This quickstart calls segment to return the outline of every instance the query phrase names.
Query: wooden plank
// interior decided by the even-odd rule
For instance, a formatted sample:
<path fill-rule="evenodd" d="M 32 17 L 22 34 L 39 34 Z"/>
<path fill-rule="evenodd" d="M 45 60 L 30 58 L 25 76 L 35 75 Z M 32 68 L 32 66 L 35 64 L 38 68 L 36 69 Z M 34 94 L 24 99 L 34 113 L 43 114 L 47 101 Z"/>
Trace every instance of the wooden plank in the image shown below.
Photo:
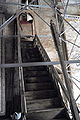
<path fill-rule="evenodd" d="M 27 101 L 28 110 L 39 110 L 53 108 L 57 108 L 62 107 L 60 101 L 61 103 L 60 98 L 56 97 L 52 99 L 43 99 L 37 100 L 33 100 L 29 101 L 31 100 Z"/>
<path fill-rule="evenodd" d="M 48 109 L 40 110 L 29 112 L 27 118 L 31 120 L 31 119 L 35 120 L 36 117 L 36 120 L 46 120 L 44 119 L 49 120 L 53 120 L 53 118 L 54 118 L 65 109 L 63 108 L 57 108 L 53 109 Z"/>
<path fill-rule="evenodd" d="M 40 91 L 31 91 L 25 92 L 25 96 L 27 100 L 32 100 L 39 99 L 43 99 L 48 98 L 46 99 L 50 98 L 57 97 L 56 90 L 42 90 Z"/>
<path fill-rule="evenodd" d="M 46 76 L 41 76 L 43 77 L 29 77 L 28 79 L 28 77 L 24 79 L 25 81 L 25 83 L 40 83 L 49 82 L 50 81 L 50 77 Z"/>
<path fill-rule="evenodd" d="M 25 86 L 26 91 L 31 91 L 42 90 L 46 90 L 49 89 L 47 90 L 54 89 L 54 85 L 50 82 L 45 83 L 47 82 L 43 83 L 27 83 Z"/>

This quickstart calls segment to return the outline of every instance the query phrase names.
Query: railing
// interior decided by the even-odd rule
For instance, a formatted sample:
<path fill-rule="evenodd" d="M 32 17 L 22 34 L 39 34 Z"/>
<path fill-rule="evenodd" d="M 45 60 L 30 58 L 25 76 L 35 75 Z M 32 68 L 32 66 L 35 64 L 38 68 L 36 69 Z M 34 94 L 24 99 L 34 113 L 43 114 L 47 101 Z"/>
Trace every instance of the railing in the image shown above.
<path fill-rule="evenodd" d="M 59 76 L 58 71 L 59 71 L 60 74 L 60 71 L 55 68 L 53 65 L 49 65 L 48 68 L 49 66 L 49 72 L 50 72 L 52 76 L 54 81 L 55 81 L 57 88 L 59 89 L 58 83 L 59 83 L 65 95 L 69 102 L 69 100 L 70 100 L 67 89 L 65 87 L 63 83 L 62 82 L 62 81 Z M 51 61 L 45 50 L 40 41 L 38 37 L 39 36 L 35 36 L 35 39 L 34 44 L 37 45 L 38 48 L 41 54 L 44 59 L 45 62 L 50 62 Z"/>
<path fill-rule="evenodd" d="M 24 115 L 24 120 L 26 120 L 27 107 L 26 104 L 25 91 L 24 82 L 23 71 L 23 67 L 19 67 L 19 73 L 20 87 L 21 101 L 21 113 L 25 114 Z M 21 65 L 22 62 L 21 53 L 21 42 L 20 35 L 19 26 L 18 19 L 17 19 L 18 33 L 18 61 Z"/>

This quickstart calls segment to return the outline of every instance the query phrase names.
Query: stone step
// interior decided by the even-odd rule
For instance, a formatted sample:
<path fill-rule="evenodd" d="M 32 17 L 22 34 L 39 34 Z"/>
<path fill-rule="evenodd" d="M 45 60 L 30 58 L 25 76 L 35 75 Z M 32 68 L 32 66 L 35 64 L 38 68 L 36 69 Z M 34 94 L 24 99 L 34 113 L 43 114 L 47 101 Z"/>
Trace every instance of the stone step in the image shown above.
<path fill-rule="evenodd" d="M 72 120 L 68 118 L 61 118 L 59 119 L 51 119 L 54 120 Z"/>
<path fill-rule="evenodd" d="M 54 89 L 54 84 L 50 83 L 52 82 L 49 82 L 45 83 L 27 83 L 25 86 L 25 90 L 27 91 L 31 91 L 44 90 L 49 90 Z"/>
<path fill-rule="evenodd" d="M 35 48 L 33 45 L 25 45 L 27 44 L 21 46 L 21 51 L 24 51 L 22 50 L 27 51 L 27 49 L 31 49 L 31 50 Z M 24 53 L 26 54 L 25 51 Z"/>
<path fill-rule="evenodd" d="M 28 77 L 24 78 L 26 84 L 27 83 L 41 83 L 42 81 L 42 83 L 46 82 L 50 82 L 50 77 L 48 76 L 42 76 L 38 77 Z"/>
<path fill-rule="evenodd" d="M 33 45 L 28 45 L 24 44 L 26 45 L 21 46 L 21 52 L 22 50 L 26 51 L 27 49 L 31 49 L 31 50 L 35 48 Z"/>
<path fill-rule="evenodd" d="M 39 59 L 37 58 L 41 59 L 42 58 L 40 54 L 37 52 L 32 52 L 32 53 L 29 51 L 30 52 L 22 50 L 22 56 L 23 60 L 25 57 L 27 59 L 32 58 Z"/>
<path fill-rule="evenodd" d="M 71 120 L 67 118 L 70 118 L 68 117 L 67 116 L 67 110 L 64 110 L 66 109 L 62 107 L 64 106 L 62 99 L 58 97 L 58 93 L 55 86 L 51 80 L 53 78 L 51 78 L 47 69 L 43 69 L 43 67 L 41 66 L 39 67 L 32 67 L 24 68 L 24 76 L 25 88 L 26 92 L 24 94 L 26 98 L 27 110 L 28 110 L 27 117 L 28 120 Z M 22 61 L 25 62 L 39 62 L 43 61 L 39 51 L 38 49 L 34 47 L 34 43 L 31 41 L 26 41 L 28 42 L 24 41 L 26 42 L 21 42 L 22 47 L 21 51 L 22 49 Z"/>
<path fill-rule="evenodd" d="M 35 48 L 27 48 L 25 49 L 28 54 L 28 52 L 31 53 L 36 53 L 34 52 L 40 53 L 37 47 L 33 47 Z M 23 48 L 23 50 L 24 50 L 24 49 Z M 26 54 L 26 53 L 25 52 L 25 54 Z"/>
<path fill-rule="evenodd" d="M 51 99 L 47 99 L 33 100 L 27 101 L 26 100 L 27 104 L 28 111 L 39 110 L 46 109 L 55 108 L 62 107 L 61 102 L 59 98 L 60 97 L 56 97 Z"/>
<path fill-rule="evenodd" d="M 37 77 L 38 77 L 41 76 L 39 77 L 44 76 L 48 76 L 49 73 L 46 71 L 28 71 L 24 73 L 24 77 L 34 77 L 32 76 Z"/>
<path fill-rule="evenodd" d="M 26 47 L 24 48 L 23 46 L 22 51 L 23 52 L 25 53 L 23 54 L 31 53 L 32 54 L 34 53 L 37 54 L 35 53 L 40 54 L 39 50 L 37 49 L 39 48 L 33 47 Z"/>
<path fill-rule="evenodd" d="M 51 119 L 54 120 L 71 120 L 67 118 L 61 118 L 59 119 Z"/>
<path fill-rule="evenodd" d="M 53 108 L 51 109 L 47 109 L 34 111 L 29 112 L 27 116 L 27 119 L 32 120 L 52 120 L 60 113 L 65 109 L 63 108 Z"/>
<path fill-rule="evenodd" d="M 58 119 L 47 119 L 50 120 L 70 120 L 72 119 L 65 118 L 62 118 Z M 30 120 L 39 120 L 35 118 L 34 119 L 32 118 L 27 119 Z M 43 120 L 45 120 L 44 118 Z"/>
<path fill-rule="evenodd" d="M 25 96 L 27 100 L 31 100 L 42 99 L 46 99 L 56 97 L 58 97 L 58 95 L 56 91 L 57 90 L 42 90 L 40 91 L 29 91 L 25 92 Z"/>
<path fill-rule="evenodd" d="M 65 106 L 65 109 L 54 118 L 57 119 L 64 118 L 62 119 L 66 118 L 68 120 L 72 120 L 70 118 L 67 110 Z"/>
<path fill-rule="evenodd" d="M 33 41 L 22 41 L 21 39 L 21 46 L 23 46 L 28 45 L 26 46 L 31 45 L 32 45 L 33 47 L 34 43 Z"/>

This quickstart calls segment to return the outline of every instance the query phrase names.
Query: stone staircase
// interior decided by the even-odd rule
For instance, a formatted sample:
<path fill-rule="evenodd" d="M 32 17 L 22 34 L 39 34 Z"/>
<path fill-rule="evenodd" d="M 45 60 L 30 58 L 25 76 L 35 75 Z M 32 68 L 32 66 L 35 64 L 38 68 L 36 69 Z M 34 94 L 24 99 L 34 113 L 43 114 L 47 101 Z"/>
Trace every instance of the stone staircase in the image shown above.
<path fill-rule="evenodd" d="M 28 120 L 70 120 L 69 115 L 68 117 L 67 109 L 66 109 L 62 99 L 60 93 L 57 89 L 56 84 L 52 81 L 52 77 L 51 74 L 50 74 L 47 66 L 40 66 L 36 67 L 24 67 L 23 70 L 24 78 L 25 88 L 25 92 L 27 107 L 28 112 L 27 117 Z M 37 47 L 34 46 L 34 42 L 32 41 L 21 41 L 21 47 L 22 57 L 22 61 L 23 63 L 28 62 L 39 62 L 43 61 L 43 59 Z"/>

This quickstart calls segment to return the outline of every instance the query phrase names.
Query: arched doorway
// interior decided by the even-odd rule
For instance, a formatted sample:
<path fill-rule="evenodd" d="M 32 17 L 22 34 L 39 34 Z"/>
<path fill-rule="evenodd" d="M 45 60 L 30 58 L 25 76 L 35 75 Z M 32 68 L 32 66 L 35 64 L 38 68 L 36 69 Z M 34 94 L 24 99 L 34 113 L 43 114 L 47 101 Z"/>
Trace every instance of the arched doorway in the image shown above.
<path fill-rule="evenodd" d="M 19 16 L 19 22 L 20 32 L 21 36 L 31 36 L 35 35 L 35 28 L 33 15 L 31 14 L 29 10 L 28 10 L 24 12 Z M 30 40 L 30 39 L 29 38 L 29 40 Z"/>

